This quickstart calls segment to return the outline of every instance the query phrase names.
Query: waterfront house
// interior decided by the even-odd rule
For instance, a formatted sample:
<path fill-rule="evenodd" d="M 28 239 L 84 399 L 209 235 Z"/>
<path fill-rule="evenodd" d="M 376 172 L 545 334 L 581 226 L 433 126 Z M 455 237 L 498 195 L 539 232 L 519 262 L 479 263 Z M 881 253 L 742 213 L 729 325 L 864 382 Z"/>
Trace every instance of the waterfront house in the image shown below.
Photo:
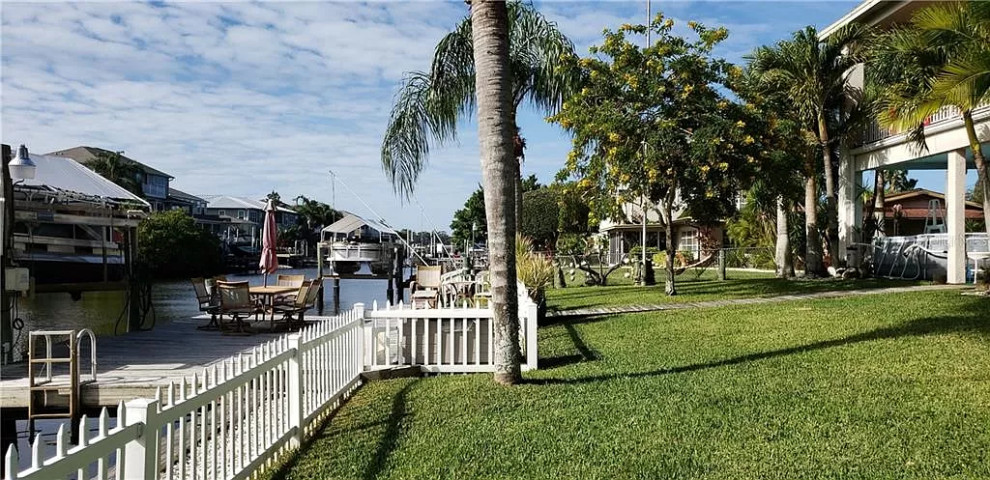
<path fill-rule="evenodd" d="M 941 244 L 947 245 L 946 276 L 948 283 L 964 283 L 966 275 L 966 247 L 984 243 L 976 238 L 982 234 L 965 232 L 967 204 L 965 198 L 966 169 L 975 168 L 969 143 L 960 113 L 952 107 L 945 107 L 926 121 L 924 126 L 927 149 L 921 148 L 903 132 L 895 132 L 882 128 L 875 120 L 863 130 L 859 141 L 849 146 L 844 146 L 840 152 L 838 192 L 839 198 L 839 218 L 840 252 L 852 252 L 851 248 L 861 241 L 864 210 L 860 193 L 864 172 L 879 169 L 940 170 L 948 172 L 943 205 L 945 209 L 945 233 L 935 234 Z M 854 22 L 884 29 L 908 21 L 915 12 L 932 2 L 866 0 L 833 24 L 821 30 L 820 37 L 826 38 L 844 26 Z M 985 155 L 990 155 L 990 104 L 974 110 L 973 115 L 982 150 Z M 854 88 L 861 89 L 865 87 L 864 64 L 850 70 L 847 82 Z"/>
<path fill-rule="evenodd" d="M 139 170 L 137 181 L 141 188 L 141 195 L 148 203 L 153 211 L 161 211 L 170 210 L 175 207 L 184 207 L 189 203 L 187 199 L 170 194 L 169 183 L 174 177 L 150 166 L 121 154 L 121 160 L 136 165 Z M 87 146 L 78 146 L 71 148 L 52 152 L 46 155 L 67 157 L 85 165 L 97 158 L 101 154 L 112 154 L 113 152 L 105 149 Z"/>
<path fill-rule="evenodd" d="M 253 246 L 260 241 L 266 201 L 226 195 L 200 195 L 207 203 L 203 211 L 206 216 L 217 217 L 228 222 L 227 226 L 222 226 L 223 231 L 214 231 L 218 236 L 232 243 L 248 243 Z M 283 229 L 297 224 L 298 215 L 294 210 L 280 205 L 276 211 L 276 224 Z"/>

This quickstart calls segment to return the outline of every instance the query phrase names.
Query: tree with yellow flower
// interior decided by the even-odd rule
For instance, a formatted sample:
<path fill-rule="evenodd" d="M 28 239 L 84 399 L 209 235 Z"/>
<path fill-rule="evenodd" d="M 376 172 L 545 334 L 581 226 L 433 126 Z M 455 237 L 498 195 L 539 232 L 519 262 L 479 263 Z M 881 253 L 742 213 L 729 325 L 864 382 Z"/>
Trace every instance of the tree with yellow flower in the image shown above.
<path fill-rule="evenodd" d="M 567 107 L 549 119 L 573 133 L 572 150 L 565 167 L 557 177 L 561 180 L 578 180 L 577 186 L 593 199 L 594 214 L 601 218 L 622 219 L 624 204 L 642 202 L 659 212 L 665 229 L 667 257 L 665 289 L 668 295 L 676 295 L 673 228 L 674 212 L 686 207 L 697 224 L 714 223 L 732 214 L 736 192 L 748 183 L 755 168 L 747 159 L 760 149 L 759 120 L 725 96 L 739 69 L 712 55 L 712 49 L 729 35 L 725 28 L 710 28 L 691 22 L 692 39 L 673 35 L 674 21 L 658 14 L 649 25 L 624 25 L 615 31 L 606 30 L 602 44 L 591 48 L 591 56 L 574 62 L 586 87 L 567 100 Z M 644 48 L 639 37 L 650 30 L 654 43 Z"/>

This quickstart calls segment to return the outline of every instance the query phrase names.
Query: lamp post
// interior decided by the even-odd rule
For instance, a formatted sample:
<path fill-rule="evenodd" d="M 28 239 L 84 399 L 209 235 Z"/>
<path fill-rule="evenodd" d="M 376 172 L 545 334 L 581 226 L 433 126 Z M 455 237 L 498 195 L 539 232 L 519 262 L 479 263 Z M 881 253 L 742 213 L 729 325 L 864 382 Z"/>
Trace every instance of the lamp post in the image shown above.
<path fill-rule="evenodd" d="M 12 325 L 12 295 L 7 294 L 7 268 L 11 266 L 10 255 L 12 248 L 12 231 L 14 214 L 13 195 L 13 180 L 34 179 L 36 166 L 29 156 L 27 148 L 23 145 L 19 147 L 15 158 L 10 159 L 11 151 L 9 145 L 2 145 L 2 158 L 0 158 L 0 183 L 2 187 L 0 191 L 0 298 L 0 330 L 11 331 L 8 327 Z M 4 363 L 12 361 L 12 343 L 9 348 L 4 354 Z M 13 339 L 4 339 L 5 342 Z"/>

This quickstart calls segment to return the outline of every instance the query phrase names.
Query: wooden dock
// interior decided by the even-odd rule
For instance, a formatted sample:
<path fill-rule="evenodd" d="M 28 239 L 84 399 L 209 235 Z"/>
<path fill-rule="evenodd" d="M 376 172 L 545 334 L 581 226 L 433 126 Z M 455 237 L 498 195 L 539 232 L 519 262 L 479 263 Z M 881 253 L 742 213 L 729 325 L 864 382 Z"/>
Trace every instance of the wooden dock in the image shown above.
<path fill-rule="evenodd" d="M 97 382 L 82 385 L 80 398 L 82 411 L 97 411 L 102 407 L 115 407 L 119 402 L 137 398 L 152 398 L 159 387 L 164 390 L 170 382 L 197 374 L 228 357 L 251 349 L 284 333 L 258 333 L 248 336 L 223 335 L 219 332 L 197 330 L 197 326 L 206 324 L 209 318 L 190 318 L 159 325 L 151 330 L 115 336 L 100 336 L 97 340 Z M 29 399 L 26 361 L 0 367 L 0 409 L 27 409 Z M 89 371 L 89 354 L 87 342 L 83 342 L 83 359 L 80 366 L 84 381 Z M 67 378 L 61 379 L 56 376 L 55 382 L 68 384 Z M 257 322 L 258 329 L 268 326 L 268 322 Z"/>

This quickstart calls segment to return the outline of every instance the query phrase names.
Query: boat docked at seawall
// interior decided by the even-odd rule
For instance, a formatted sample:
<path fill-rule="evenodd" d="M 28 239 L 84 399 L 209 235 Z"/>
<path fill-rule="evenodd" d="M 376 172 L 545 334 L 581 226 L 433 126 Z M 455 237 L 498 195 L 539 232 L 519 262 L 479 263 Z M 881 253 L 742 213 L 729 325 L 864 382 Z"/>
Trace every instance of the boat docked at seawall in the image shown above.
<path fill-rule="evenodd" d="M 398 234 L 391 228 L 381 223 L 351 214 L 347 214 L 343 218 L 321 230 L 320 252 L 325 252 L 324 260 L 331 266 L 333 274 L 352 274 L 383 275 L 392 271 L 393 253 L 400 240 Z"/>

